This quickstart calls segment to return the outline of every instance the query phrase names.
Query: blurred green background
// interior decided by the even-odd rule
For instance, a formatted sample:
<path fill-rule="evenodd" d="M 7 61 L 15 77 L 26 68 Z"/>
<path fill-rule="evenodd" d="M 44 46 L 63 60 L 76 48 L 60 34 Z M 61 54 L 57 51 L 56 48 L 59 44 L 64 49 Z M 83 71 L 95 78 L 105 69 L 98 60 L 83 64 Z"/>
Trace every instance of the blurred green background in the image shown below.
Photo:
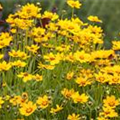
<path fill-rule="evenodd" d="M 118 34 L 120 31 L 120 0 L 80 0 L 82 3 L 83 4 L 80 10 L 77 10 L 75 11 L 78 16 L 80 16 L 81 19 L 85 21 L 83 22 L 87 22 L 87 16 L 92 15 L 96 15 L 104 22 L 101 25 L 104 31 L 105 35 L 105 44 L 106 48 L 110 48 L 111 44 L 111 40 L 115 40 L 119 39 L 119 35 Z M 69 8 L 66 4 L 66 0 L 0 0 L 0 2 L 3 6 L 4 8 L 3 15 L 3 19 L 5 19 L 8 15 L 9 14 L 14 12 L 14 9 L 17 4 L 19 4 L 23 5 L 27 3 L 28 2 L 32 2 L 37 3 L 35 2 L 40 2 L 43 9 L 43 10 L 48 9 L 46 10 L 50 10 L 54 7 L 52 6 L 57 6 L 59 15 L 61 12 L 61 11 L 65 9 L 67 11 L 68 15 L 72 15 L 71 14 L 70 6 Z"/>

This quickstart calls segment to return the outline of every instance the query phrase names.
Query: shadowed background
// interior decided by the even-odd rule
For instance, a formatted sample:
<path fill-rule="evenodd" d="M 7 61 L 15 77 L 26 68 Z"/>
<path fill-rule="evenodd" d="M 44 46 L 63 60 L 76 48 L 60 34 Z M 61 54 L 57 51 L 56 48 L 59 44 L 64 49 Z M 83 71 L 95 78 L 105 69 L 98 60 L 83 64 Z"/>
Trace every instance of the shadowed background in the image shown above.
<path fill-rule="evenodd" d="M 120 0 L 80 0 L 82 3 L 83 4 L 80 10 L 76 10 L 75 13 L 85 22 L 87 22 L 87 17 L 90 15 L 96 15 L 104 22 L 101 25 L 104 31 L 105 35 L 105 44 L 106 48 L 110 48 L 111 44 L 111 40 L 113 40 L 120 39 L 119 35 L 118 34 L 120 31 L 120 12 Z M 66 0 L 0 0 L 0 2 L 3 6 L 4 7 L 3 14 L 3 19 L 7 18 L 7 17 L 9 14 L 14 12 L 14 9 L 17 4 L 19 4 L 23 5 L 27 3 L 28 2 L 37 3 L 35 2 L 40 2 L 43 9 L 44 10 L 51 10 L 55 5 L 58 9 L 58 14 L 61 13 L 64 8 L 67 12 L 68 17 L 69 16 L 71 15 L 71 11 L 70 7 L 66 5 Z"/>

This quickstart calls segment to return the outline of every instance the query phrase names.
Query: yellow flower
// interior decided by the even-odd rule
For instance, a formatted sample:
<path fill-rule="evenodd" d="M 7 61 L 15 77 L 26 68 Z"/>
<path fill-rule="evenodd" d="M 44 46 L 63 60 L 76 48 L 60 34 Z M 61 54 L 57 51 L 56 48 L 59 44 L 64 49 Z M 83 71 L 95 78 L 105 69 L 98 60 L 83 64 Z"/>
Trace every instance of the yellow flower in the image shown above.
<path fill-rule="evenodd" d="M 112 47 L 113 50 L 120 50 L 120 41 L 112 41 L 113 46 Z"/>
<path fill-rule="evenodd" d="M 44 69 L 52 70 L 56 67 L 52 65 L 45 65 L 40 62 L 38 65 L 38 68 L 41 69 L 41 68 Z"/>
<path fill-rule="evenodd" d="M 34 105 L 32 101 L 27 102 L 29 103 L 24 103 L 20 109 L 19 107 L 20 114 L 25 116 L 29 116 L 30 115 L 35 111 L 37 107 L 35 103 Z"/>
<path fill-rule="evenodd" d="M 31 56 L 29 56 L 24 52 L 20 52 L 18 56 L 20 58 L 24 60 L 25 60 L 30 57 Z"/>
<path fill-rule="evenodd" d="M 0 35 L 0 49 L 5 48 L 3 47 L 9 46 L 9 45 L 12 40 L 12 36 L 10 36 L 10 34 L 6 32 L 4 34 L 3 31 Z"/>
<path fill-rule="evenodd" d="M 71 72 L 67 73 L 67 77 L 66 75 L 67 80 L 71 80 L 73 78 L 74 74 L 74 72 Z"/>
<path fill-rule="evenodd" d="M 19 57 L 20 51 L 21 50 L 15 51 L 16 50 L 11 50 L 9 53 L 10 56 L 15 57 Z"/>
<path fill-rule="evenodd" d="M 75 58 L 72 52 L 69 53 L 69 54 L 65 56 L 65 60 L 72 62 L 74 62 Z"/>
<path fill-rule="evenodd" d="M 68 115 L 67 120 L 80 120 L 81 119 L 79 114 L 77 114 L 73 113 L 72 115 Z"/>
<path fill-rule="evenodd" d="M 29 4 L 28 2 L 28 4 L 22 7 L 21 9 L 22 10 L 17 13 L 20 17 L 24 19 L 25 18 L 29 19 L 30 18 L 40 18 L 41 16 L 41 14 L 39 12 L 41 11 L 41 7 L 40 9 L 39 7 L 34 5 L 35 4 Z"/>
<path fill-rule="evenodd" d="M 111 118 L 118 117 L 118 113 L 116 112 L 115 111 L 115 110 L 110 107 L 103 107 L 103 112 L 100 112 L 100 116 L 104 116 L 106 118 Z"/>
<path fill-rule="evenodd" d="M 119 100 L 116 100 L 115 96 L 111 95 L 113 96 L 107 96 L 107 98 L 103 100 L 104 105 L 105 107 L 109 107 L 114 108 L 120 104 Z"/>
<path fill-rule="evenodd" d="M 33 76 L 32 75 L 27 73 L 28 72 L 22 72 L 16 76 L 20 77 L 18 78 L 23 78 L 24 83 L 25 82 L 29 81 L 33 79 Z"/>
<path fill-rule="evenodd" d="M 14 66 L 21 67 L 25 67 L 26 65 L 26 63 L 19 60 L 15 61 L 11 64 Z"/>
<path fill-rule="evenodd" d="M 26 49 L 35 54 L 36 52 L 37 54 L 37 51 L 40 47 L 36 45 L 32 45 L 30 46 L 26 46 Z"/>
<path fill-rule="evenodd" d="M 50 103 L 50 100 L 49 100 L 47 95 L 42 96 L 44 97 L 39 97 L 37 101 L 36 102 L 40 107 L 40 108 L 44 109 L 48 107 Z"/>
<path fill-rule="evenodd" d="M 100 72 L 97 74 L 95 74 L 96 81 L 101 82 L 99 83 L 104 83 L 108 82 L 108 76 L 109 78 L 108 74 Z"/>
<path fill-rule="evenodd" d="M 83 94 L 80 95 L 78 92 L 74 92 L 76 93 L 72 94 L 71 98 L 73 99 L 74 103 L 82 103 L 82 104 L 87 102 L 89 97 L 83 93 Z"/>
<path fill-rule="evenodd" d="M 65 45 L 61 44 L 63 45 L 56 47 L 56 50 L 60 52 L 65 52 L 69 51 L 70 47 L 69 45 Z"/>
<path fill-rule="evenodd" d="M 77 0 L 67 0 L 67 3 L 70 7 L 79 9 L 80 8 L 82 4 Z"/>
<path fill-rule="evenodd" d="M 54 114 L 62 110 L 63 108 L 61 105 L 60 107 L 57 103 L 56 108 L 51 108 L 50 113 Z"/>
<path fill-rule="evenodd" d="M 105 58 L 109 58 L 110 56 L 113 57 L 115 56 L 115 52 L 112 50 L 98 50 L 100 51 L 95 51 L 91 53 L 91 55 L 94 59 L 98 59 L 98 58 L 102 59 Z"/>
<path fill-rule="evenodd" d="M 37 74 L 35 75 L 33 75 L 33 79 L 35 79 L 37 81 L 42 81 L 43 77 L 41 75 Z"/>
<path fill-rule="evenodd" d="M 9 102 L 12 103 L 13 107 L 14 106 L 20 105 L 21 106 L 28 101 L 27 97 L 25 98 L 24 96 L 24 98 L 18 95 L 17 96 L 13 96 L 15 97 L 9 99 Z"/>
<path fill-rule="evenodd" d="M 9 31 L 14 34 L 15 32 L 16 34 L 17 30 L 13 28 Z"/>
<path fill-rule="evenodd" d="M 59 53 L 55 55 L 52 53 L 51 53 L 47 55 L 44 55 L 44 59 L 47 61 L 49 61 L 51 65 L 54 65 L 59 63 L 61 59 L 61 55 Z"/>
<path fill-rule="evenodd" d="M 80 86 L 86 86 L 91 84 L 93 82 L 86 77 L 85 78 L 83 77 L 79 77 L 74 81 Z"/>
<path fill-rule="evenodd" d="M 96 16 L 90 16 L 89 15 L 88 20 L 94 22 L 98 22 L 102 23 L 102 21 Z"/>
<path fill-rule="evenodd" d="M 14 97 L 9 99 L 9 102 L 12 103 L 13 106 L 19 105 L 21 100 L 21 96 L 17 95 L 19 96 L 14 96 Z"/>
<path fill-rule="evenodd" d="M 12 50 L 9 52 L 9 55 L 12 57 L 18 58 L 18 57 L 24 60 L 30 57 L 26 54 L 26 53 L 19 50 L 18 51 Z"/>
<path fill-rule="evenodd" d="M 89 62 L 91 61 L 91 57 L 90 54 L 86 53 L 83 51 L 78 51 L 74 53 L 74 56 L 76 60 L 82 62 L 80 63 Z"/>
<path fill-rule="evenodd" d="M 113 75 L 109 75 L 109 81 L 108 81 L 110 85 L 113 84 L 120 84 L 120 81 L 119 74 L 115 73 Z"/>
<path fill-rule="evenodd" d="M 0 71 L 7 71 L 12 67 L 11 63 L 6 63 L 6 61 L 2 61 L 4 62 L 0 63 Z"/>
<path fill-rule="evenodd" d="M 71 97 L 74 93 L 74 89 L 69 90 L 65 88 L 61 91 L 61 93 L 64 97 L 68 99 L 71 98 Z"/>
<path fill-rule="evenodd" d="M 55 13 L 49 12 L 47 11 L 46 10 L 42 16 L 42 18 L 52 19 L 51 20 L 53 21 L 59 18 L 59 16 Z"/>
<path fill-rule="evenodd" d="M 2 105 L 4 102 L 1 96 L 0 99 L 0 107 L 1 109 Z"/>

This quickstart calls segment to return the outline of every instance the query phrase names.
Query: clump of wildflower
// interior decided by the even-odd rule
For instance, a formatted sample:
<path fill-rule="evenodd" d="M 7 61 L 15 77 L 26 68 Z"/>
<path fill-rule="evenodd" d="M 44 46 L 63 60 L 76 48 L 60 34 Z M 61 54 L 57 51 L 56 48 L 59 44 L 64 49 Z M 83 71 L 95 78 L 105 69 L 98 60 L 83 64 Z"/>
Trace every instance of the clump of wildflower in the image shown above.
<path fill-rule="evenodd" d="M 78 114 L 72 113 L 72 115 L 68 115 L 67 120 L 80 120 L 81 119 L 80 114 Z"/>
<path fill-rule="evenodd" d="M 90 16 L 89 15 L 88 20 L 94 22 L 98 22 L 102 23 L 102 21 L 96 16 Z"/>
<path fill-rule="evenodd" d="M 81 7 L 81 3 L 77 0 L 67 0 L 67 3 L 70 7 L 79 9 Z"/>
<path fill-rule="evenodd" d="M 20 114 L 25 116 L 29 116 L 30 115 L 35 111 L 37 107 L 35 103 L 34 105 L 32 101 L 30 101 L 28 102 L 23 104 L 21 108 L 19 108 Z"/>
<path fill-rule="evenodd" d="M 50 103 L 50 101 L 47 95 L 42 96 L 44 97 L 39 97 L 36 102 L 41 109 L 44 109 L 48 107 Z"/>
<path fill-rule="evenodd" d="M 54 114 L 62 110 L 63 108 L 61 105 L 60 107 L 57 103 L 56 108 L 51 108 L 50 113 Z"/>

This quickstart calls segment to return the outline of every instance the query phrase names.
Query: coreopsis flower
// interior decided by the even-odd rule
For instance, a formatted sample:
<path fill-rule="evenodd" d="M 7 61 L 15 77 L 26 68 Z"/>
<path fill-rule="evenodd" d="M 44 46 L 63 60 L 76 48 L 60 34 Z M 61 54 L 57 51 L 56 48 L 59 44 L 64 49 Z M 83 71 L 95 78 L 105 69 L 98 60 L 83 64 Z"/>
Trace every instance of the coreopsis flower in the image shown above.
<path fill-rule="evenodd" d="M 92 70 L 88 69 L 84 69 L 80 70 L 80 75 L 82 75 L 84 77 L 92 78 L 93 77 L 93 73 Z"/>
<path fill-rule="evenodd" d="M 0 36 L 0 49 L 5 48 L 3 47 L 9 46 L 11 41 L 12 41 L 12 36 L 10 36 L 10 34 L 6 32 L 4 33 L 2 32 Z"/>
<path fill-rule="evenodd" d="M 89 15 L 88 20 L 94 22 L 98 22 L 102 23 L 102 19 L 101 21 L 97 16 L 90 16 Z"/>
<path fill-rule="evenodd" d="M 80 87 L 83 86 L 84 87 L 91 84 L 93 82 L 87 77 L 78 77 L 75 81 Z"/>
<path fill-rule="evenodd" d="M 16 60 L 18 61 L 14 61 L 12 64 L 12 66 L 21 67 L 25 67 L 27 63 L 20 60 Z"/>
<path fill-rule="evenodd" d="M 72 113 L 72 115 L 68 115 L 67 120 L 80 120 L 81 118 L 79 114 Z"/>
<path fill-rule="evenodd" d="M 109 75 L 109 79 L 108 83 L 111 85 L 112 84 L 120 84 L 120 81 L 119 74 L 115 73 L 113 75 Z"/>
<path fill-rule="evenodd" d="M 112 49 L 115 50 L 120 50 L 120 41 L 112 41 Z"/>
<path fill-rule="evenodd" d="M 58 27 L 55 23 L 49 22 L 45 27 L 50 31 L 54 32 L 58 30 Z"/>
<path fill-rule="evenodd" d="M 65 98 L 70 99 L 71 97 L 74 93 L 75 92 L 74 89 L 71 89 L 69 90 L 65 88 L 61 91 L 61 93 Z"/>
<path fill-rule="evenodd" d="M 62 110 L 63 108 L 61 105 L 60 107 L 57 103 L 56 108 L 51 108 L 50 113 L 54 114 Z"/>
<path fill-rule="evenodd" d="M 33 79 L 33 75 L 30 74 L 26 72 L 22 72 L 16 76 L 18 76 L 18 77 L 23 79 L 24 83 L 25 82 L 29 81 Z"/>
<path fill-rule="evenodd" d="M 104 83 L 108 82 L 109 75 L 106 73 L 99 72 L 98 74 L 95 74 L 96 81 L 101 82 L 99 83 Z"/>
<path fill-rule="evenodd" d="M 101 114 L 98 115 L 103 116 L 106 118 L 111 118 L 118 117 L 118 114 L 113 108 L 109 107 L 103 107 L 103 111 L 99 113 Z"/>
<path fill-rule="evenodd" d="M 65 52 L 69 51 L 70 47 L 69 45 L 65 45 L 61 44 L 63 45 L 56 47 L 56 50 L 60 52 Z"/>
<path fill-rule="evenodd" d="M 42 16 L 42 19 L 46 18 L 52 20 L 53 21 L 59 18 L 59 16 L 55 13 L 49 12 L 47 11 L 46 10 Z"/>
<path fill-rule="evenodd" d="M 74 72 L 71 72 L 67 73 L 66 79 L 69 80 L 71 80 L 73 78 L 74 74 Z"/>
<path fill-rule="evenodd" d="M 18 56 L 20 58 L 24 60 L 25 60 L 30 57 L 31 56 L 29 56 L 24 52 L 20 52 Z"/>
<path fill-rule="evenodd" d="M 3 102 L 4 104 L 4 101 L 2 97 L 0 97 L 0 107 L 1 109 Z"/>
<path fill-rule="evenodd" d="M 21 96 L 17 95 L 18 96 L 14 96 L 14 97 L 9 99 L 9 101 L 13 106 L 17 106 L 18 105 L 23 106 L 21 105 L 25 103 L 29 100 L 26 98 L 22 98 Z"/>
<path fill-rule="evenodd" d="M 32 27 L 31 36 L 32 36 L 36 38 L 39 37 L 43 37 L 41 36 L 45 35 L 45 31 L 47 31 L 43 28 L 39 27 L 34 27 L 33 29 Z"/>
<path fill-rule="evenodd" d="M 8 71 L 12 66 L 12 64 L 10 63 L 5 62 L 7 61 L 2 61 L 4 62 L 0 63 L 0 71 Z"/>
<path fill-rule="evenodd" d="M 88 28 L 89 30 L 97 36 L 100 37 L 102 37 L 102 33 L 103 31 L 101 27 L 89 25 Z"/>
<path fill-rule="evenodd" d="M 112 50 L 99 50 L 97 51 L 93 51 L 91 54 L 91 56 L 95 59 L 100 59 L 98 58 L 103 59 L 105 59 L 106 57 L 106 59 L 110 57 L 110 56 L 114 57 L 115 56 L 115 52 Z"/>
<path fill-rule="evenodd" d="M 56 67 L 53 65 L 45 65 L 40 62 L 38 65 L 39 70 L 40 69 L 45 69 L 52 70 Z"/>
<path fill-rule="evenodd" d="M 31 56 L 28 56 L 25 52 L 21 51 L 20 50 L 16 51 L 14 49 L 10 51 L 9 54 L 11 57 L 20 58 L 24 60 L 30 57 Z"/>
<path fill-rule="evenodd" d="M 43 79 L 42 75 L 36 74 L 37 75 L 33 75 L 33 79 L 37 81 L 42 81 Z"/>
<path fill-rule="evenodd" d="M 75 58 L 72 52 L 69 53 L 69 54 L 65 56 L 65 60 L 69 61 L 73 63 L 75 60 Z"/>
<path fill-rule="evenodd" d="M 112 66 L 107 66 L 101 69 L 101 71 L 105 73 L 112 74 L 114 73 L 115 75 L 118 74 L 119 76 L 120 72 L 120 65 L 116 65 Z"/>
<path fill-rule="evenodd" d="M 28 19 L 24 19 L 18 18 L 17 14 L 15 15 L 10 15 L 6 21 L 9 23 L 10 23 L 11 26 L 14 30 L 14 28 L 18 28 L 22 30 L 27 30 L 32 27 L 33 27 L 34 23 L 34 20 Z"/>
<path fill-rule="evenodd" d="M 36 104 L 35 104 L 31 101 L 28 102 L 23 104 L 21 108 L 19 108 L 20 114 L 25 116 L 29 116 L 30 115 L 35 111 L 37 107 Z"/>
<path fill-rule="evenodd" d="M 50 103 L 50 101 L 47 95 L 42 96 L 44 97 L 39 97 L 37 101 L 35 102 L 39 105 L 37 106 L 40 106 L 41 109 L 44 109 L 48 107 Z"/>
<path fill-rule="evenodd" d="M 11 50 L 9 53 L 10 56 L 15 57 L 19 57 L 20 51 L 21 50 L 15 51 L 16 50 Z"/>
<path fill-rule="evenodd" d="M 40 47 L 36 45 L 32 45 L 30 46 L 26 46 L 26 49 L 33 53 L 33 54 L 37 53 L 37 52 Z"/>
<path fill-rule="evenodd" d="M 84 24 L 82 20 L 79 19 L 81 18 L 75 17 L 77 18 L 73 18 L 71 19 L 73 23 L 77 24 L 81 26 L 81 25 L 85 25 Z"/>
<path fill-rule="evenodd" d="M 9 99 L 9 102 L 14 106 L 19 105 L 20 104 L 21 96 L 17 95 L 18 96 L 14 96 L 14 97 Z"/>
<path fill-rule="evenodd" d="M 28 4 L 30 3 L 26 4 L 28 5 L 22 6 L 21 11 L 17 12 L 17 13 L 20 17 L 21 18 L 25 19 L 24 18 L 26 19 L 35 18 L 40 18 L 41 17 L 40 10 L 41 12 L 41 8 L 38 8 L 40 7 L 33 5 L 35 4 Z"/>
<path fill-rule="evenodd" d="M 86 51 L 78 51 L 74 53 L 74 56 L 76 60 L 81 62 L 82 63 L 91 61 L 91 57 L 90 54 L 86 53 L 84 52 Z"/>
<path fill-rule="evenodd" d="M 51 53 L 47 55 L 44 55 L 44 59 L 47 61 L 49 61 L 51 65 L 54 65 L 59 63 L 61 59 L 61 55 L 59 54 L 55 54 L 55 55 L 52 53 Z"/>
<path fill-rule="evenodd" d="M 107 96 L 106 99 L 103 100 L 104 105 L 105 107 L 109 107 L 114 108 L 120 104 L 120 101 L 116 99 L 114 95 L 110 96 Z"/>
<path fill-rule="evenodd" d="M 77 0 L 67 0 L 67 3 L 70 7 L 79 9 L 80 8 L 82 4 Z"/>
<path fill-rule="evenodd" d="M 87 102 L 89 97 L 83 93 L 83 94 L 80 95 L 79 92 L 75 92 L 74 95 L 73 93 L 71 97 L 75 104 L 76 103 L 82 103 L 82 104 Z"/>
<path fill-rule="evenodd" d="M 14 34 L 18 31 L 14 28 L 13 28 L 9 31 L 13 34 Z"/>

